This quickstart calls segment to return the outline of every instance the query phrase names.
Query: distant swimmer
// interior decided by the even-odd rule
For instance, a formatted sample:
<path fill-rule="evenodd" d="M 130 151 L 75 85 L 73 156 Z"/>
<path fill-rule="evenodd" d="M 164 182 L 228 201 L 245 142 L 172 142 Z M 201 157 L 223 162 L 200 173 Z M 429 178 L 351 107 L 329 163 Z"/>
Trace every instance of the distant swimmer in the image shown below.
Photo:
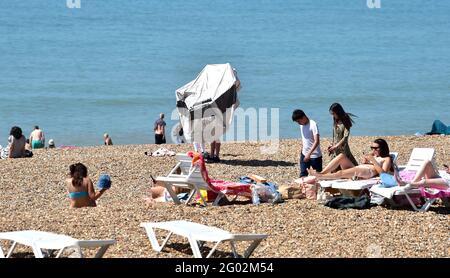
<path fill-rule="evenodd" d="M 31 144 L 32 149 L 37 149 L 46 147 L 45 146 L 45 137 L 43 131 L 36 125 L 30 135 L 29 140 Z"/>

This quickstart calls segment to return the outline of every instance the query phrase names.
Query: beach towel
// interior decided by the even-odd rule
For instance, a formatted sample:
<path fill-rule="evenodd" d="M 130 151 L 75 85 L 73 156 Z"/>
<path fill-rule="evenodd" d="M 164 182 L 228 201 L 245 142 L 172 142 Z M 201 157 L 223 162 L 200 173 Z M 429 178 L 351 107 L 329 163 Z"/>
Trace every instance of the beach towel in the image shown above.
<path fill-rule="evenodd" d="M 331 208 L 342 209 L 354 208 L 355 209 L 368 209 L 370 206 L 370 198 L 365 195 L 364 195 L 360 197 L 344 197 L 338 196 L 340 197 L 334 197 L 325 203 L 325 206 L 327 206 Z"/>
<path fill-rule="evenodd" d="M 423 197 L 431 199 L 442 198 L 450 198 L 450 189 L 444 190 L 442 190 L 434 188 L 426 188 L 422 187 L 420 188 L 421 196 Z"/>
<path fill-rule="evenodd" d="M 159 149 L 153 152 L 150 152 L 149 156 L 159 157 L 168 156 L 174 156 L 177 154 L 173 151 L 171 151 L 165 148 L 159 148 Z M 144 153 L 147 155 L 147 152 Z"/>
<path fill-rule="evenodd" d="M 432 128 L 430 132 L 426 133 L 428 135 L 439 134 L 450 135 L 450 126 L 445 125 L 442 121 L 438 120 L 435 120 L 432 125 Z"/>
<path fill-rule="evenodd" d="M 209 177 L 204 158 L 202 154 L 190 151 L 186 154 L 192 158 L 192 165 L 197 165 L 200 169 L 201 174 L 204 180 L 212 190 L 216 192 L 220 192 L 226 195 L 230 195 L 243 196 L 251 198 L 251 194 L 252 192 L 250 188 L 250 184 L 230 182 L 230 181 L 217 180 L 213 180 L 209 178 Z"/>
<path fill-rule="evenodd" d="M 381 184 L 380 187 L 388 188 L 397 186 L 398 185 L 396 181 L 394 176 L 386 173 L 381 173 L 380 176 L 381 180 Z"/>

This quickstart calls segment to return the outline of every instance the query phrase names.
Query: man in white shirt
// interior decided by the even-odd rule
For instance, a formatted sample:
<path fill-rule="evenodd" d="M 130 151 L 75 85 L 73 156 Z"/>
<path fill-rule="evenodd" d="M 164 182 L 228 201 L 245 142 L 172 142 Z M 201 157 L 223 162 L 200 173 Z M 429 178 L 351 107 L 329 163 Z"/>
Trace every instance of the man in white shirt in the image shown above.
<path fill-rule="evenodd" d="M 307 169 L 312 168 L 319 172 L 322 171 L 322 155 L 320 147 L 320 136 L 318 127 L 315 121 L 309 119 L 302 110 L 297 109 L 293 111 L 292 120 L 300 125 L 301 134 L 302 138 L 302 149 L 300 157 L 300 177 L 308 176 L 308 172 Z"/>

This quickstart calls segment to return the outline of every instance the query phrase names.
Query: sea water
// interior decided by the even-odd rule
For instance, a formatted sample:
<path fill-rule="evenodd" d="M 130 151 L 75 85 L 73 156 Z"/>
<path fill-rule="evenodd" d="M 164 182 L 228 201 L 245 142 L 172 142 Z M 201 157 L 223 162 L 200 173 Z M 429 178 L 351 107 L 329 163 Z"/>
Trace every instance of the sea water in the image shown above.
<path fill-rule="evenodd" d="M 41 126 L 49 139 L 53 138 L 57 145 L 102 145 L 102 133 L 109 132 L 115 144 L 154 143 L 153 124 L 160 112 L 165 112 L 169 130 L 177 122 L 170 117 L 175 106 L 175 90 L 196 77 L 206 64 L 231 63 L 237 70 L 242 86 L 239 96 L 242 109 L 279 108 L 278 130 L 281 138 L 299 138 L 299 127 L 290 119 L 293 109 L 302 109 L 317 122 L 322 136 L 331 136 L 332 122 L 328 109 L 333 102 L 340 102 L 346 110 L 358 116 L 352 131 L 352 135 L 399 135 L 430 131 L 433 120 L 439 119 L 450 125 L 450 1 L 381 0 L 380 8 L 368 6 L 366 0 L 335 1 L 297 0 L 272 1 L 162 0 L 80 0 L 80 8 L 69 8 L 66 0 L 39 1 L 31 0 L 0 1 L 0 144 L 4 145 L 12 125 L 21 126 L 27 137 L 35 124 Z"/>

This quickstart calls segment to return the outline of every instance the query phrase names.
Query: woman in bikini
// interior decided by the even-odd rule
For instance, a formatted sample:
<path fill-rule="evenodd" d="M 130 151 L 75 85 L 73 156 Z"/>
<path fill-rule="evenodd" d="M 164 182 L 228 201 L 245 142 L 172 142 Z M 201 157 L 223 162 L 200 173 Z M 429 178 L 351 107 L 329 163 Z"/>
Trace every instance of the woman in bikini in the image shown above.
<path fill-rule="evenodd" d="M 383 139 L 376 139 L 371 145 L 371 153 L 363 157 L 362 165 L 355 166 L 351 160 L 342 153 L 335 157 L 321 172 L 317 172 L 312 169 L 309 170 L 310 174 L 320 179 L 331 179 L 350 178 L 357 177 L 367 179 L 377 176 L 382 173 L 393 173 L 393 163 L 389 153 L 389 148 L 387 142 Z M 334 173 L 331 173 L 339 167 L 342 169 Z"/>
<path fill-rule="evenodd" d="M 78 208 L 90 206 L 96 206 L 96 200 L 103 195 L 103 193 L 107 190 L 104 186 L 99 192 L 95 192 L 93 184 L 91 180 L 88 176 L 87 167 L 81 163 L 71 164 L 69 168 L 70 170 L 70 178 L 67 178 L 65 182 L 67 188 L 69 192 L 70 203 L 70 207 L 74 208 Z"/>

